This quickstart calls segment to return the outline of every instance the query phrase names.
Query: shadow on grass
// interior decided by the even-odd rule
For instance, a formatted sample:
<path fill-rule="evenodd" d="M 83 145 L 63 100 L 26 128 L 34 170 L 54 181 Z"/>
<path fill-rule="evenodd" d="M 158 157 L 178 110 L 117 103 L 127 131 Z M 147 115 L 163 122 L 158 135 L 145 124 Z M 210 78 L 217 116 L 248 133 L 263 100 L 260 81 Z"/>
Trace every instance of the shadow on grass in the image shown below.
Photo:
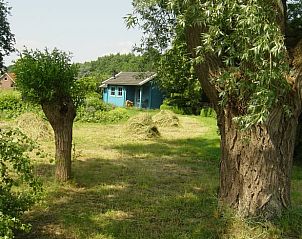
<path fill-rule="evenodd" d="M 102 238 L 106 239 L 119 238 L 155 238 L 218 238 L 224 227 L 224 221 L 217 211 L 217 204 L 216 193 L 218 185 L 218 165 L 219 149 L 217 140 L 206 140 L 197 138 L 188 140 L 162 140 L 148 144 L 142 143 L 119 145 L 112 148 L 121 152 L 121 159 L 112 160 L 97 158 L 74 162 L 73 168 L 74 174 L 74 181 L 67 185 L 60 186 L 53 183 L 48 183 L 47 194 L 44 205 L 38 206 L 26 216 L 28 221 L 33 225 L 33 231 L 27 235 L 18 235 L 18 239 L 35 238 L 44 239 L 54 238 L 59 239 L 68 238 Z M 40 165 L 38 171 L 48 170 L 54 170 L 48 165 Z"/>
<path fill-rule="evenodd" d="M 181 157 L 189 157 L 194 160 L 195 159 L 200 159 L 202 160 L 210 158 L 211 159 L 218 159 L 220 154 L 219 145 L 219 139 L 190 138 L 192 139 L 168 140 L 160 139 L 149 144 L 133 143 L 118 145 L 114 148 L 131 156 L 136 155 L 147 155 L 151 157 L 162 157 L 166 156 Z"/>
<path fill-rule="evenodd" d="M 65 185 L 56 185 L 50 176 L 54 166 L 48 165 L 39 165 L 36 171 L 43 175 L 47 186 L 45 203 L 37 207 L 25 217 L 34 226 L 31 233 L 27 235 L 19 235 L 17 239 L 76 239 L 80 238 L 103 239 L 132 239 L 140 238 L 145 239 L 170 238 L 185 239 L 189 238 L 208 239 L 220 238 L 226 233 L 241 233 L 245 230 L 255 237 L 256 225 L 260 231 L 257 236 L 272 232 L 281 234 L 287 238 L 298 238 L 302 231 L 301 221 L 302 209 L 298 206 L 302 197 L 300 191 L 302 179 L 300 166 L 295 166 L 293 176 L 293 201 L 296 206 L 279 220 L 270 225 L 258 223 L 250 227 L 240 221 L 236 224 L 231 218 L 221 217 L 218 208 L 218 204 L 216 195 L 218 184 L 219 139 L 194 138 L 181 140 L 165 140 L 151 141 L 139 143 L 127 143 L 120 145 L 111 146 L 111 149 L 119 151 L 120 158 L 115 159 L 93 158 L 74 162 L 73 167 L 74 177 L 73 182 Z M 284 238 L 280 237 L 256 237 L 259 238 Z"/>

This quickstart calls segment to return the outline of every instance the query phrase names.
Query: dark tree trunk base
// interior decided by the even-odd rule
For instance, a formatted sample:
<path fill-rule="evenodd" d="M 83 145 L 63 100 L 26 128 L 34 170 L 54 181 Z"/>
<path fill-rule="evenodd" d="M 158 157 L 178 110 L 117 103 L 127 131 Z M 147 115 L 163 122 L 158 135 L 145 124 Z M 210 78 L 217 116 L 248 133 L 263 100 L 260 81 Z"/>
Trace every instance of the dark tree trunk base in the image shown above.
<path fill-rule="evenodd" d="M 42 108 L 52 127 L 54 131 L 55 137 L 55 143 L 56 149 L 55 160 L 56 164 L 55 177 L 57 181 L 62 182 L 68 181 L 71 177 L 71 161 L 72 139 L 72 134 L 73 122 L 76 115 L 76 110 L 73 101 L 70 99 L 65 99 L 58 102 L 53 102 L 46 104 L 42 104 Z"/>
<path fill-rule="evenodd" d="M 259 216 L 266 218 L 270 218 L 281 215 L 282 211 L 290 206 L 290 182 L 295 136 L 297 125 L 297 116 L 287 117 L 282 111 L 282 109 L 276 109 L 272 111 L 269 120 L 265 125 L 253 127 L 251 130 L 243 131 L 238 130 L 233 120 L 234 115 L 227 108 L 221 122 L 221 146 L 222 152 L 220 174 L 220 201 L 224 204 L 236 209 L 237 214 L 244 217 Z"/>

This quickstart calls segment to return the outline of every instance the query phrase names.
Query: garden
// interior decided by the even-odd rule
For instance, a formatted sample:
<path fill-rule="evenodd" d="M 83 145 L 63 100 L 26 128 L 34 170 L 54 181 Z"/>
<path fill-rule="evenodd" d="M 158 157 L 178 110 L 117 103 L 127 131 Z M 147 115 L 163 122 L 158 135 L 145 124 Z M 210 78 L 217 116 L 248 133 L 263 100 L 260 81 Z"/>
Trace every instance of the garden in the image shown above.
<path fill-rule="evenodd" d="M 107 105 L 106 107 L 94 98 L 87 101 L 85 117 L 79 119 L 74 123 L 72 155 L 72 180 L 65 183 L 59 183 L 55 181 L 54 138 L 49 124 L 44 118 L 38 107 L 23 106 L 32 113 L 24 112 L 20 102 L 13 107 L 18 107 L 20 115 L 13 115 L 7 108 L 6 114 L 1 117 L 1 127 L 18 127 L 36 140 L 41 155 L 31 154 L 34 175 L 42 182 L 43 190 L 36 205 L 22 216 L 22 222 L 32 225 L 29 233 L 17 232 L 16 238 L 62 239 L 89 238 L 94 239 L 135 238 L 299 238 L 302 232 L 301 219 L 302 189 L 301 165 L 295 164 L 292 179 L 292 209 L 281 218 L 273 222 L 264 221 L 258 222 L 239 220 L 231 214 L 222 213 L 217 198 L 219 184 L 220 142 L 215 117 L 178 115 L 170 112 L 157 110 L 113 109 Z M 95 112 L 90 107 L 103 107 L 102 114 L 110 115 L 105 121 L 93 120 Z M 156 127 L 158 135 L 149 134 L 151 127 Z M 111 112 L 120 112 L 121 116 L 117 117 Z M 26 127 L 22 127 L 22 121 L 26 121 Z M 17 92 L 11 92 L 16 98 Z"/>

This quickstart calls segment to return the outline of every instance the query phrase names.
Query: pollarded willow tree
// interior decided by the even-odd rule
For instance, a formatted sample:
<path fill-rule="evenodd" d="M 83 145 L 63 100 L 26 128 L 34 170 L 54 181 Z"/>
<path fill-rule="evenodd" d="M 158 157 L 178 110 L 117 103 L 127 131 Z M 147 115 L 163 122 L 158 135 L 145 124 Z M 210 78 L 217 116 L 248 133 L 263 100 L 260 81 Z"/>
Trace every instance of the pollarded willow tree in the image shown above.
<path fill-rule="evenodd" d="M 262 215 L 267 218 L 280 215 L 282 211 L 290 206 L 290 182 L 295 136 L 298 120 L 301 110 L 302 52 L 301 29 L 299 24 L 291 24 L 297 22 L 301 16 L 299 12 L 299 1 L 263 0 L 154 0 L 146 1 L 134 0 L 133 5 L 135 10 L 127 19 L 128 25 L 139 25 L 144 31 L 146 45 L 162 49 L 165 54 L 176 46 L 185 45 L 193 67 L 203 89 L 213 104 L 216 111 L 221 139 L 220 189 L 219 198 L 221 203 L 235 209 L 238 214 L 245 217 Z"/>
<path fill-rule="evenodd" d="M 70 54 L 55 49 L 51 52 L 46 49 L 45 51 L 34 50 L 24 50 L 20 57 L 17 61 L 14 68 L 16 75 L 17 88 L 20 90 L 24 99 L 34 103 L 40 104 L 54 131 L 56 151 L 55 155 L 56 167 L 55 175 L 57 180 L 63 182 L 71 179 L 71 158 L 73 122 L 76 115 L 76 106 L 84 96 L 84 92 L 80 90 L 80 82 L 77 78 L 78 72 L 78 66 L 71 63 L 71 59 Z"/>

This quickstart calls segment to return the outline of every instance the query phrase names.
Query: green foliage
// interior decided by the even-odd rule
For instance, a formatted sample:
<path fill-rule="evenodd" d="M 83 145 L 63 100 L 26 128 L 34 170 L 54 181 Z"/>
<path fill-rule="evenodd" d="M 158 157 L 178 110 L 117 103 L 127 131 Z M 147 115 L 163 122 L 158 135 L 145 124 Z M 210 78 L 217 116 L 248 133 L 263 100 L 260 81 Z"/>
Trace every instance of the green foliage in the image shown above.
<path fill-rule="evenodd" d="M 110 104 L 105 103 L 100 97 L 101 97 L 101 94 L 99 93 L 94 93 L 96 92 L 88 94 L 83 105 L 87 109 L 93 107 L 92 111 L 95 110 L 109 111 L 110 110 L 114 108 L 114 106 Z"/>
<path fill-rule="evenodd" d="M 129 118 L 129 115 L 126 109 L 122 108 L 115 108 L 109 111 L 105 111 L 97 110 L 99 111 L 91 110 L 91 108 L 84 109 L 86 108 L 81 108 L 78 112 L 78 117 L 77 115 L 76 121 L 84 122 L 97 123 L 117 123 L 121 121 L 125 120 Z"/>
<path fill-rule="evenodd" d="M 71 55 L 56 49 L 50 52 L 46 48 L 45 51 L 33 50 L 29 50 L 25 49 L 21 54 L 14 67 L 16 75 L 17 88 L 21 91 L 24 98 L 32 102 L 40 104 L 44 102 L 60 101 L 62 99 L 71 97 L 74 103 L 80 103 L 85 93 L 80 82 L 77 78 L 78 72 L 78 66 L 74 64 L 71 64 Z"/>
<path fill-rule="evenodd" d="M 100 78 L 95 76 L 85 76 L 87 77 L 83 77 L 78 80 L 81 87 L 87 95 L 88 94 L 96 92 L 99 92 L 100 90 L 99 85 L 100 87 Z M 101 79 L 104 79 L 104 77 L 102 78 L 101 76 Z"/>
<path fill-rule="evenodd" d="M 277 16 L 280 7 L 269 1 L 237 1 L 233 0 L 219 1 L 214 4 L 210 1 L 204 1 L 156 0 L 148 1 L 134 0 L 133 4 L 135 8 L 134 13 L 128 17 L 128 24 L 139 24 L 146 32 L 144 41 L 146 49 L 153 47 L 161 48 L 161 52 L 171 46 L 173 48 L 167 52 L 175 51 L 174 55 L 188 57 L 178 50 L 188 42 L 183 36 L 187 34 L 193 26 L 198 29 L 206 29 L 200 37 L 200 44 L 190 56 L 190 61 L 197 65 L 205 61 L 209 66 L 218 65 L 219 69 L 214 68 L 210 78 L 211 82 L 219 94 L 222 106 L 230 105 L 237 110 L 237 123 L 243 127 L 264 123 L 268 116 L 271 109 L 280 104 L 286 104 L 285 99 L 290 89 L 289 85 L 285 79 L 285 75 L 289 72 L 289 66 L 287 60 L 287 53 L 284 43 L 284 36 L 280 29 Z M 161 44 L 152 44 L 156 41 Z M 215 58 L 217 63 L 212 64 Z M 172 61 L 171 67 L 176 64 Z"/>
<path fill-rule="evenodd" d="M 166 99 L 160 107 L 160 110 L 169 110 L 175 113 L 176 114 L 185 114 L 185 111 L 184 113 L 183 109 L 178 108 L 178 106 L 172 105 L 169 104 L 169 99 Z"/>
<path fill-rule="evenodd" d="M 26 152 L 33 150 L 34 144 L 30 139 L 19 131 L 6 129 L 0 129 L 0 238 L 7 239 L 14 237 L 14 231 L 15 229 L 26 231 L 30 228 L 28 224 L 24 224 L 21 220 L 21 215 L 26 211 L 38 200 L 41 189 L 41 185 L 34 176 L 32 166 L 29 158 Z"/>
<path fill-rule="evenodd" d="M 200 115 L 200 116 L 205 117 L 210 117 L 217 118 L 217 115 L 214 109 L 209 107 L 205 107 L 201 110 Z"/>
<path fill-rule="evenodd" d="M 156 6 L 152 5 L 152 2 L 149 3 L 145 1 L 133 1 L 137 12 L 143 14 L 143 18 L 146 17 L 147 21 L 144 21 L 142 27 L 146 36 L 143 40 L 141 47 L 136 49 L 153 62 L 159 77 L 157 78 L 157 82 L 163 92 L 165 92 L 166 97 L 169 101 L 169 105 L 173 106 L 182 110 L 187 114 L 199 114 L 200 106 L 202 102 L 201 91 L 201 87 L 194 72 L 192 61 L 189 54 L 187 52 L 187 46 L 184 41 L 184 34 L 175 35 L 172 31 L 177 23 L 169 11 L 165 11 L 165 7 L 167 7 L 166 1 L 162 1 Z M 134 15 L 129 15 L 126 17 L 127 25 L 130 27 L 138 22 Z"/>
<path fill-rule="evenodd" d="M 133 54 L 113 54 L 105 56 L 99 57 L 96 61 L 86 62 L 80 65 L 79 77 L 93 76 L 96 77 L 102 81 L 107 79 L 114 72 L 126 71 L 133 72 L 137 72 L 152 71 L 152 63 L 146 61 L 145 56 L 137 56 Z"/>
<path fill-rule="evenodd" d="M 212 77 L 212 81 L 219 90 L 223 105 L 230 104 L 236 105 L 236 108 L 240 110 L 236 119 L 239 124 L 243 127 L 248 127 L 254 124 L 264 123 L 267 118 L 272 107 L 283 102 L 284 98 L 288 93 L 290 89 L 289 85 L 285 79 L 285 75 L 289 70 L 287 59 L 287 52 L 284 43 L 284 38 L 277 21 L 276 10 L 269 4 L 265 1 L 256 1 L 252 4 L 248 3 L 245 4 L 231 0 L 215 5 L 212 5 L 207 2 L 197 7 L 197 9 L 206 9 L 198 20 L 201 21 L 208 26 L 209 30 L 202 35 L 202 39 L 203 45 L 196 50 L 199 55 L 196 60 L 204 60 L 208 54 L 214 54 L 222 59 L 223 69 L 218 76 Z M 184 13 L 188 14 L 190 10 Z"/>
<path fill-rule="evenodd" d="M 21 94 L 17 91 L 0 91 L 0 118 L 9 119 L 13 119 L 24 113 L 29 111 L 39 113 L 41 114 L 41 110 L 38 107 L 23 101 L 21 97 Z"/>
<path fill-rule="evenodd" d="M 126 109 L 122 108 L 115 108 L 113 105 L 104 103 L 100 98 L 100 94 L 96 93 L 92 93 L 88 94 L 83 104 L 78 108 L 77 113 L 76 121 L 84 122 L 103 123 L 116 123 L 125 120 L 129 118 L 129 114 Z"/>
<path fill-rule="evenodd" d="M 17 110 L 20 108 L 22 108 L 22 102 L 21 95 L 19 92 L 10 90 L 8 91 L 0 91 L 0 111 L 13 110 Z"/>
<path fill-rule="evenodd" d="M 183 110 L 187 114 L 198 114 L 202 103 L 202 92 L 200 84 L 193 70 L 193 66 L 189 56 L 187 53 L 187 46 L 180 41 L 174 41 L 173 47 L 160 56 L 158 62 L 157 67 L 158 75 L 158 82 L 161 89 L 166 92 L 167 98 L 169 105 L 174 106 Z"/>
<path fill-rule="evenodd" d="M 3 66 L 3 57 L 14 51 L 14 46 L 15 40 L 14 36 L 11 32 L 10 26 L 7 20 L 7 18 L 10 13 L 10 8 L 4 0 L 0 0 L 0 36 L 1 34 L 0 43 L 0 70 L 2 70 Z"/>

